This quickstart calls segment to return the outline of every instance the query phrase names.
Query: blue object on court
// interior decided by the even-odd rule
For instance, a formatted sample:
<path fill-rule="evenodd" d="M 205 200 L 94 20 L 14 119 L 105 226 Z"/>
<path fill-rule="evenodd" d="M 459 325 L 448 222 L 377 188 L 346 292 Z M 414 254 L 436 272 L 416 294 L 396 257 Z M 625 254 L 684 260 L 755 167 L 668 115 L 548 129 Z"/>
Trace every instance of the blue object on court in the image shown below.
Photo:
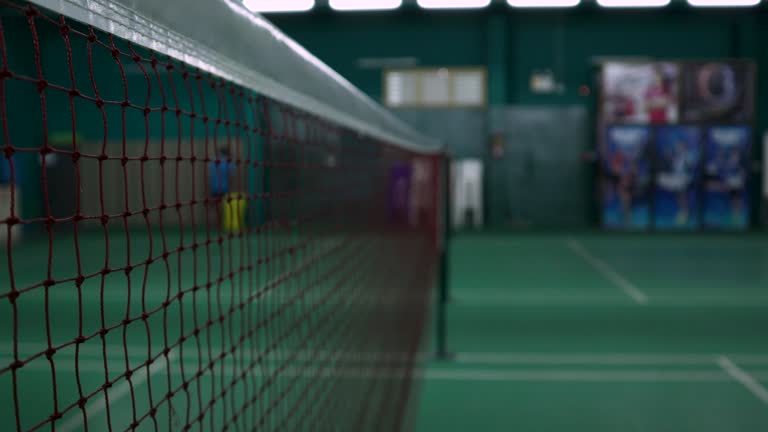
<path fill-rule="evenodd" d="M 223 195 L 229 193 L 230 181 L 230 177 L 232 176 L 234 169 L 232 162 L 220 159 L 221 160 L 209 162 L 209 192 L 214 195 Z"/>

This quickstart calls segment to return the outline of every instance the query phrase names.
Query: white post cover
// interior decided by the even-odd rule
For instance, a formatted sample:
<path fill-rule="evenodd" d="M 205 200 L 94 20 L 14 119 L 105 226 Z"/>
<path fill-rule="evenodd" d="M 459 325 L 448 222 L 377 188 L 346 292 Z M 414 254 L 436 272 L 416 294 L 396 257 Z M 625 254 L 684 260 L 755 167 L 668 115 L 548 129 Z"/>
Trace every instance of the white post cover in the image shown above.
<path fill-rule="evenodd" d="M 7 219 L 11 214 L 11 186 L 7 185 L 0 185 L 0 221 Z M 7 245 L 7 241 L 9 232 L 7 224 L 2 224 L 0 227 L 0 249 L 5 249 Z M 11 230 L 11 239 L 15 244 L 20 238 L 21 232 L 20 225 L 15 225 Z M 19 209 L 20 195 L 18 189 L 16 189 L 15 200 L 16 207 L 15 214 L 19 218 Z"/>

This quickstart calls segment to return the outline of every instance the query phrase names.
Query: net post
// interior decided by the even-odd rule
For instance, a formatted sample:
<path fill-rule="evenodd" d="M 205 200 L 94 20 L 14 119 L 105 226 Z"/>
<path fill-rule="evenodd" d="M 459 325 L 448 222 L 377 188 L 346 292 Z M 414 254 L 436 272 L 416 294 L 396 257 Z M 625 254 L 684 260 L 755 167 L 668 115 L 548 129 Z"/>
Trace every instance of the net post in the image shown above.
<path fill-rule="evenodd" d="M 436 345 L 435 356 L 436 360 L 450 360 L 452 356 L 447 347 L 447 323 L 446 310 L 449 299 L 449 252 L 451 232 L 450 225 L 450 174 L 451 158 L 447 152 L 441 158 L 440 177 L 438 181 L 440 185 L 440 217 L 439 248 L 438 291 L 436 296 L 435 329 Z"/>

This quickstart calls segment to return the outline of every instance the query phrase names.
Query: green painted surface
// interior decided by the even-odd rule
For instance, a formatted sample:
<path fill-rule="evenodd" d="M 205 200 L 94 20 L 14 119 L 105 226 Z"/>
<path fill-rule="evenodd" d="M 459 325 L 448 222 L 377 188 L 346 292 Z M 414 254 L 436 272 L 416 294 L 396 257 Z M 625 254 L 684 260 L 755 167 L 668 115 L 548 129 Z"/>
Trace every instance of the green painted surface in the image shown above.
<path fill-rule="evenodd" d="M 641 431 L 753 432 L 768 428 L 768 413 L 764 403 L 725 372 L 718 362 L 722 355 L 768 386 L 768 314 L 768 244 L 764 235 L 621 235 L 581 234 L 461 234 L 451 243 L 451 302 L 448 308 L 449 349 L 457 354 L 455 362 L 428 362 L 420 389 L 416 431 L 508 430 L 610 432 L 618 430 Z M 211 299 L 205 289 L 177 299 L 178 288 L 196 285 L 238 263 L 238 248 L 250 246 L 236 241 L 213 246 L 197 259 L 189 250 L 151 266 L 145 290 L 143 269 L 136 268 L 130 289 L 125 274 L 115 272 L 103 278 L 107 325 L 118 326 L 105 336 L 106 358 L 98 336 L 82 344 L 78 362 L 80 383 L 86 395 L 103 384 L 105 360 L 113 378 L 145 361 L 147 346 L 155 355 L 162 351 L 164 336 L 176 341 L 232 303 L 230 296 L 240 297 L 243 284 L 265 284 L 269 271 L 250 275 L 254 280 L 227 279 L 214 285 Z M 159 357 L 146 376 L 138 372 L 133 396 L 122 385 L 110 391 L 110 422 L 121 431 L 133 422 L 132 406 L 140 416 L 148 411 L 151 397 L 162 401 L 170 379 L 172 387 L 182 384 L 181 370 L 196 371 L 211 358 L 206 349 L 198 356 L 196 337 L 171 352 L 172 372 L 167 374 L 165 359 Z M 29 362 L 19 376 L 20 406 L 27 428 L 45 419 L 39 415 L 52 411 L 50 363 L 44 356 Z M 65 281 L 48 290 L 52 344 L 69 342 L 79 334 L 80 315 L 75 286 Z M 24 357 L 46 349 L 43 289 L 36 289 L 19 297 L 19 351 Z M 128 265 L 126 237 L 116 229 L 107 248 L 100 233 L 82 232 L 81 248 L 91 253 L 83 262 L 83 274 L 100 271 L 108 254 L 111 269 Z M 44 277 L 48 242 L 43 238 L 14 247 L 14 273 L 18 286 L 28 286 Z M 58 402 L 65 408 L 79 399 L 75 371 L 77 355 L 72 345 L 55 353 Z M 198 394 L 205 402 L 211 398 L 211 388 L 253 360 L 247 356 L 218 362 L 216 372 L 204 374 L 190 394 L 194 418 Z M 83 335 L 100 329 L 101 276 L 94 277 L 83 284 Z M 158 430 L 174 430 L 175 425 L 187 423 L 187 396 L 181 391 L 157 410 Z M 216 324 L 201 333 L 203 346 L 211 346 L 214 356 L 240 337 L 240 314 L 232 315 L 233 332 Z M 162 234 L 132 231 L 130 263 L 162 254 Z M 52 277 L 71 275 L 76 265 L 71 239 L 59 232 L 54 243 Z M 13 352 L 10 303 L 0 302 L 0 364 L 10 360 Z M 594 264 L 596 259 L 647 296 L 647 304 L 638 303 Z M 165 317 L 155 313 L 146 321 L 120 326 L 130 304 L 130 316 L 161 306 L 168 293 L 172 299 Z M 106 410 L 95 410 L 101 395 L 90 398 L 88 424 L 98 430 L 107 424 Z M 192 233 L 166 232 L 168 249 L 193 242 Z M 12 393 L 0 393 L 0 419 L 13 419 Z M 223 402 L 212 407 L 214 422 L 231 416 L 230 407 Z M 62 421 L 80 431 L 78 410 L 71 410 Z M 249 388 L 236 386 L 226 398 L 242 399 Z M 290 242 L 289 236 L 270 236 L 273 247 Z M 0 388 L 12 389 L 11 374 L 1 375 Z M 361 257 L 350 257 L 334 263 L 350 265 Z M 259 304 L 265 314 L 273 307 L 268 301 Z M 8 284 L 7 274 L 0 274 L 0 287 Z M 360 314 L 360 305 L 348 308 L 348 313 Z M 338 312 L 337 303 L 331 303 L 326 310 Z M 574 250 L 588 252 L 592 262 Z M 47 389 L 38 395 L 29 388 Z M 210 266 L 202 257 L 213 257 Z M 146 431 L 155 427 L 144 421 Z"/>
<path fill-rule="evenodd" d="M 443 405 L 424 403 L 417 431 L 455 431 L 478 430 L 493 432 L 499 431 L 522 430 L 536 432 L 576 431 L 580 432 L 619 431 L 667 432 L 722 431 L 752 432 L 764 429 L 768 423 L 768 415 L 763 404 L 737 385 L 727 382 L 703 383 L 551 383 L 519 383 L 428 380 L 423 387 L 424 401 L 441 400 Z"/>
<path fill-rule="evenodd" d="M 492 106 L 506 105 L 508 98 L 508 82 L 512 81 L 511 77 L 507 76 L 509 68 L 508 29 L 508 20 L 503 14 L 493 14 L 488 17 L 487 32 L 487 56 L 488 104 Z"/>
<path fill-rule="evenodd" d="M 380 68 L 361 68 L 357 60 L 364 58 L 415 57 L 421 65 L 465 66 L 485 64 L 486 38 L 484 33 L 485 17 L 479 12 L 439 14 L 396 12 L 360 13 L 287 14 L 269 17 L 277 26 L 358 87 L 375 99 L 381 100 L 383 92 L 383 78 Z"/>
<path fill-rule="evenodd" d="M 451 246 L 451 302 L 448 307 L 448 349 L 456 354 L 455 361 L 431 362 L 426 369 L 417 424 L 417 431 L 608 431 L 754 431 L 768 429 L 768 412 L 765 403 L 726 373 L 717 361 L 724 356 L 768 386 L 768 343 L 768 244 L 765 236 L 683 235 L 520 234 L 516 235 L 465 234 L 456 236 Z M 648 296 L 647 304 L 639 304 L 594 265 L 595 260 Z M 593 262 L 574 252 L 573 245 L 587 251 Z"/>

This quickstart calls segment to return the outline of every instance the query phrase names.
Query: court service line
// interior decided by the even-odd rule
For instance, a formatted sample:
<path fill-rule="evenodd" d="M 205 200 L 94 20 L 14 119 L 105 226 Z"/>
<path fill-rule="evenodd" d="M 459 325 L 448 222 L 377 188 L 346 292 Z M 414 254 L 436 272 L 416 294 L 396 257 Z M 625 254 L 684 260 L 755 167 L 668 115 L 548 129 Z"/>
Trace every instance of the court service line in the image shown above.
<path fill-rule="evenodd" d="M 721 354 L 693 353 L 664 354 L 646 353 L 524 353 L 464 352 L 455 354 L 454 359 L 457 363 L 472 364 L 528 365 L 535 364 L 558 365 L 709 365 L 718 359 Z M 768 365 L 768 355 L 752 354 L 738 354 L 729 356 L 743 363 L 754 365 Z"/>
<path fill-rule="evenodd" d="M 708 365 L 717 359 L 717 355 L 695 354 L 670 355 L 658 354 L 628 354 L 623 353 L 585 354 L 511 353 L 481 353 L 456 353 L 454 359 L 457 363 L 470 364 L 524 365 L 529 364 L 564 365 Z M 768 364 L 768 355 L 761 359 Z"/>
<path fill-rule="evenodd" d="M 610 383 L 643 382 L 649 383 L 662 382 L 685 382 L 718 383 L 732 382 L 732 378 L 720 370 L 704 371 L 637 369 L 622 370 L 582 369 L 549 369 L 523 368 L 515 370 L 485 369 L 428 369 L 417 373 L 407 368 L 395 368 L 377 369 L 370 367 L 335 367 L 331 369 L 317 370 L 325 365 L 320 364 L 302 368 L 287 367 L 278 374 L 282 377 L 302 377 L 320 379 L 334 379 L 338 378 L 355 379 L 401 379 L 409 373 L 417 378 L 448 381 L 535 382 L 595 382 Z M 57 430 L 67 432 L 81 429 L 83 422 L 82 416 L 78 412 Z M 122 381 L 120 387 L 110 392 L 110 404 L 129 393 L 128 382 Z M 88 407 L 89 418 L 93 418 L 107 407 L 102 394 L 101 399 Z M 225 365 L 224 371 L 211 371 L 212 374 L 223 373 L 225 377 L 240 376 L 242 369 L 230 363 Z M 81 362 L 80 372 L 103 372 L 103 365 L 98 362 Z M 273 376 L 274 371 L 267 371 L 257 368 L 250 371 L 248 375 L 260 377 Z M 150 367 L 150 375 L 165 371 L 164 365 L 160 362 Z M 48 371 L 43 363 L 30 370 Z M 171 374 L 181 374 L 179 367 L 172 367 Z M 74 364 L 58 368 L 65 370 L 74 370 Z M 768 378 L 767 373 L 759 373 L 759 378 Z M 142 383 L 146 380 L 145 374 L 141 382 L 134 380 L 134 385 Z"/>
<path fill-rule="evenodd" d="M 648 303 L 648 296 L 620 274 L 605 262 L 591 254 L 578 240 L 573 239 L 569 239 L 567 243 L 569 249 L 588 263 L 596 270 L 630 297 L 637 303 L 643 305 Z"/>
<path fill-rule="evenodd" d="M 229 354 L 231 347 L 211 346 L 211 350 L 216 356 L 224 352 L 229 353 L 226 358 L 231 358 L 252 360 L 261 356 L 266 360 L 281 360 L 289 357 L 298 360 L 311 360 L 317 357 L 329 357 L 333 360 L 375 361 L 409 361 L 413 358 L 422 359 L 428 358 L 431 354 L 426 353 L 392 352 L 360 351 L 335 351 L 322 349 L 288 350 L 271 350 L 267 353 L 257 352 L 248 352 L 241 350 Z M 122 360 L 126 354 L 129 359 L 147 359 L 147 345 L 138 345 L 106 344 L 106 347 L 94 344 L 80 347 L 79 357 L 86 360 L 91 359 L 101 360 L 103 356 L 102 350 L 106 350 L 107 358 Z M 45 350 L 45 346 L 27 343 L 19 343 L 18 348 L 21 355 L 37 354 Z M 67 349 L 62 349 L 56 353 L 56 359 L 64 358 L 73 360 L 76 356 L 75 348 L 71 346 Z M 183 359 L 196 359 L 201 358 L 194 347 L 184 348 Z M 12 343 L 4 344 L 0 341 L 0 354 L 13 355 Z M 152 355 L 157 355 L 163 350 L 163 346 L 155 346 L 151 351 Z M 177 346 L 172 350 L 181 351 Z M 48 368 L 48 361 L 43 362 Z M 201 357 L 207 361 L 208 356 Z M 176 359 L 180 354 L 176 352 Z"/>
<path fill-rule="evenodd" d="M 750 389 L 756 396 L 768 404 L 768 391 L 759 384 L 756 379 L 768 379 L 768 372 L 760 372 L 750 376 L 727 360 L 721 366 L 725 371 L 636 369 L 623 370 L 581 369 L 545 369 L 525 368 L 514 370 L 482 369 L 429 369 L 414 373 L 410 368 L 394 368 L 378 369 L 354 367 L 338 367 L 323 371 L 317 369 L 319 365 L 303 368 L 286 368 L 278 376 L 291 377 L 297 376 L 320 379 L 348 378 L 353 379 L 401 379 L 411 372 L 417 378 L 452 381 L 531 382 L 578 382 L 623 383 L 631 382 L 646 383 L 668 382 L 719 383 L 731 382 L 735 378 Z M 78 429 L 83 425 L 82 415 L 74 415 L 57 430 L 68 432 Z M 129 393 L 129 384 L 124 381 L 110 393 L 110 401 L 113 402 Z M 89 405 L 89 419 L 100 413 L 107 407 L 102 395 L 100 400 Z M 81 362 L 80 367 L 81 372 L 103 371 L 103 364 L 95 362 Z M 223 372 L 225 376 L 238 376 L 243 372 L 237 365 L 227 364 Z M 163 361 L 151 365 L 149 376 L 165 371 Z M 254 369 L 249 373 L 253 376 L 273 376 L 260 369 Z M 149 379 L 144 371 L 140 380 L 134 379 L 132 384 L 137 385 Z M 41 363 L 30 370 L 49 370 Z M 63 370 L 74 370 L 74 364 L 63 366 Z M 171 374 L 181 374 L 177 367 L 172 367 Z"/>
<path fill-rule="evenodd" d="M 130 393 L 132 385 L 134 389 L 148 380 L 150 376 L 154 375 L 162 371 L 166 368 L 164 356 L 162 361 L 158 361 L 149 366 L 149 370 L 142 368 L 135 372 L 130 382 L 127 380 L 123 381 L 109 392 L 110 403 L 113 404 Z M 75 430 L 81 430 L 85 420 L 84 416 L 90 418 L 100 415 L 106 409 L 107 403 L 103 392 L 100 392 L 97 400 L 87 404 L 84 415 L 76 410 L 71 417 L 56 429 L 61 432 L 71 432 Z M 167 356 L 168 363 L 176 359 L 176 353 L 172 351 Z"/>
<path fill-rule="evenodd" d="M 455 363 L 469 365 L 520 365 L 524 366 L 541 365 L 642 366 L 689 365 L 693 366 L 710 365 L 721 357 L 723 353 L 695 353 L 685 352 L 675 353 L 611 352 L 596 353 L 584 352 L 567 353 L 523 352 L 457 352 L 454 358 Z M 334 361 L 373 363 L 394 363 L 429 359 L 431 354 L 427 353 L 387 352 L 368 352 L 358 351 L 332 352 L 320 349 L 299 351 L 289 350 L 272 351 L 263 356 L 264 361 L 272 362 L 292 358 L 298 361 L 310 361 L 320 357 L 329 357 Z M 97 346 L 87 346 L 81 348 L 79 361 L 83 369 L 89 369 L 89 362 L 93 362 L 95 370 L 103 367 L 102 348 Z M 746 353 L 730 353 L 727 357 L 738 363 L 756 366 L 768 366 L 768 354 Z M 122 362 L 127 348 L 118 344 L 108 344 L 106 348 L 108 359 Z M 143 345 L 129 345 L 127 349 L 129 359 L 143 361 L 147 358 L 147 347 Z M 59 360 L 56 368 L 67 367 L 68 363 L 61 363 L 62 360 L 71 361 L 74 368 L 75 353 L 74 349 L 58 351 L 55 358 Z M 227 356 L 225 361 L 251 361 L 259 357 L 261 353 L 239 352 L 233 355 Z M 21 355 L 38 353 L 45 348 L 38 345 L 21 343 L 18 350 Z M 201 358 L 208 362 L 207 356 L 200 357 L 195 349 L 184 349 L 183 360 L 194 361 Z M 7 359 L 0 355 L 0 364 L 12 362 L 10 346 L 0 345 L 0 354 L 6 354 Z M 46 361 L 28 363 L 24 368 L 49 370 L 51 365 Z M 219 353 L 228 350 L 221 347 L 212 347 L 212 352 Z M 156 355 L 163 347 L 156 347 L 151 351 Z M 175 348 L 176 358 L 181 359 L 178 348 Z"/>
<path fill-rule="evenodd" d="M 300 368 L 287 367 L 279 373 L 279 377 L 301 377 L 317 379 L 335 379 L 339 378 L 352 379 L 392 379 L 399 380 L 408 375 L 423 379 L 458 381 L 489 381 L 493 382 L 508 381 L 555 382 L 585 382 L 618 383 L 636 382 L 647 383 L 670 382 L 725 383 L 732 381 L 730 377 L 719 370 L 701 371 L 638 369 L 619 371 L 614 370 L 552 369 L 489 370 L 485 369 L 429 369 L 415 372 L 408 368 L 395 368 L 377 369 L 369 367 L 338 367 L 324 370 L 315 366 Z M 236 376 L 241 374 L 242 370 L 235 368 L 223 370 L 224 376 Z M 254 376 L 273 376 L 259 369 L 249 372 Z M 767 374 L 761 373 L 760 378 Z"/>
<path fill-rule="evenodd" d="M 717 362 L 724 371 L 750 391 L 753 395 L 767 405 L 768 405 L 768 390 L 753 376 L 745 371 L 737 365 L 727 356 L 720 356 Z"/>
<path fill-rule="evenodd" d="M 546 296 L 538 295 L 512 295 L 506 294 L 492 295 L 473 295 L 457 295 L 452 299 L 458 304 L 477 306 L 568 306 L 611 307 L 633 305 L 632 299 L 619 298 L 608 296 L 593 296 L 589 295 L 579 296 L 557 295 Z M 716 296 L 705 297 L 695 296 L 654 296 L 653 301 L 647 305 L 658 307 L 728 307 L 751 308 L 763 308 L 768 306 L 768 296 L 742 296 L 738 297 Z"/>
<path fill-rule="evenodd" d="M 726 382 L 731 379 L 720 371 L 672 371 L 650 370 L 628 370 L 624 371 L 604 370 L 577 370 L 565 369 L 541 370 L 531 369 L 510 371 L 506 370 L 475 370 L 433 369 L 424 372 L 423 378 L 437 380 L 464 381 L 490 381 L 494 382 L 507 381 L 562 382 L 615 382 L 619 383 L 632 382 Z"/>
<path fill-rule="evenodd" d="M 513 295 L 501 294 L 474 294 L 466 295 L 458 294 L 452 298 L 458 304 L 474 306 L 543 306 L 606 307 L 633 306 L 638 300 L 631 294 L 630 298 L 593 295 L 574 296 L 566 295 Z M 768 296 L 660 296 L 654 295 L 652 303 L 641 291 L 639 296 L 645 296 L 646 305 L 660 308 L 669 307 L 689 307 L 693 308 L 720 307 L 745 308 L 765 308 L 768 304 Z M 363 298 L 355 301 L 353 305 L 366 306 L 386 306 L 394 304 L 394 301 L 381 301 L 377 296 L 370 299 Z M 126 295 L 105 292 L 104 303 L 126 305 Z M 289 302 L 274 299 L 272 294 L 265 294 L 261 299 L 252 303 L 264 306 L 272 304 L 276 306 L 283 305 Z M 160 297 L 154 296 L 145 296 L 145 301 L 148 307 L 159 306 L 166 300 L 166 296 Z M 214 299 L 216 303 L 225 306 L 249 301 L 244 298 L 235 298 L 234 302 L 227 296 L 222 296 L 221 301 Z M 57 303 L 76 302 L 77 298 L 73 296 L 56 298 Z M 191 306 L 192 293 L 186 292 L 184 301 L 186 306 Z M 173 305 L 179 304 L 176 291 L 169 297 Z M 141 300 L 140 294 L 135 294 L 131 305 L 139 305 Z M 44 301 L 44 296 L 28 296 L 27 300 Z M 198 298 L 199 305 L 203 305 L 206 298 L 202 292 Z M 97 298 L 91 302 L 98 304 L 100 300 Z M 83 301 L 85 307 L 92 303 Z"/>

